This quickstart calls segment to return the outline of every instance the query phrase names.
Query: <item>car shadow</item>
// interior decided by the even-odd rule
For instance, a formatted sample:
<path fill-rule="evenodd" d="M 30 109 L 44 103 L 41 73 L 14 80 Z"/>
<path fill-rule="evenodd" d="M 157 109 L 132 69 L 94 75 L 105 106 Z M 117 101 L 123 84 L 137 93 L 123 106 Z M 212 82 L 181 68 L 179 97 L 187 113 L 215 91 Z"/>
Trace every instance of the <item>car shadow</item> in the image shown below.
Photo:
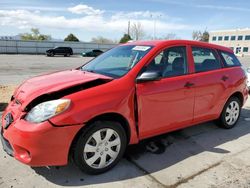
<path fill-rule="evenodd" d="M 0 112 L 4 111 L 8 104 L 9 103 L 4 103 L 0 102 Z"/>
<path fill-rule="evenodd" d="M 237 126 L 235 128 L 227 130 L 219 128 L 212 122 L 202 124 L 173 132 L 152 138 L 143 141 L 136 145 L 133 145 L 128 147 L 124 157 L 115 168 L 101 175 L 88 175 L 82 172 L 72 163 L 63 167 L 51 167 L 33 168 L 36 173 L 44 177 L 49 181 L 57 185 L 70 186 L 78 186 L 98 184 L 130 179 L 163 170 L 181 162 L 190 157 L 206 151 L 223 155 L 231 152 L 230 149 L 222 149 L 218 147 L 223 144 L 241 137 L 250 133 L 249 124 L 248 122 L 250 117 L 250 108 L 242 110 L 242 115 Z"/>

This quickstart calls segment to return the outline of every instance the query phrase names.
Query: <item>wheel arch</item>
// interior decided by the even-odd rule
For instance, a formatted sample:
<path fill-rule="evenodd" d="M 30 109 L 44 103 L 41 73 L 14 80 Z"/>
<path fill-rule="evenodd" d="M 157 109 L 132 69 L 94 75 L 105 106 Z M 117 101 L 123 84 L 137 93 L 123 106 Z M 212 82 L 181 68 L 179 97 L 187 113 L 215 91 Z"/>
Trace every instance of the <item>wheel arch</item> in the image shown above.
<path fill-rule="evenodd" d="M 69 155 L 68 153 L 69 158 L 72 158 L 72 150 L 74 150 L 76 143 L 82 133 L 89 130 L 92 127 L 90 126 L 93 122 L 98 121 L 104 120 L 109 121 L 114 121 L 119 122 L 124 129 L 127 137 L 127 144 L 129 143 L 131 135 L 131 130 L 128 122 L 126 118 L 120 114 L 118 113 L 106 113 L 104 114 L 98 115 L 86 122 L 86 125 L 81 128 L 77 133 L 74 138 L 70 146 Z"/>
<path fill-rule="evenodd" d="M 129 142 L 131 134 L 131 132 L 129 124 L 126 118 L 122 115 L 118 113 L 104 113 L 106 114 L 102 114 L 95 117 L 88 121 L 86 125 L 87 126 L 96 121 L 104 120 L 109 121 L 114 121 L 119 122 L 124 129 L 126 133 L 127 137 L 127 141 Z"/>
<path fill-rule="evenodd" d="M 234 93 L 228 98 L 228 100 L 233 97 L 236 97 L 240 100 L 241 104 L 241 108 L 243 106 L 244 102 L 244 98 L 242 93 L 238 91 Z"/>

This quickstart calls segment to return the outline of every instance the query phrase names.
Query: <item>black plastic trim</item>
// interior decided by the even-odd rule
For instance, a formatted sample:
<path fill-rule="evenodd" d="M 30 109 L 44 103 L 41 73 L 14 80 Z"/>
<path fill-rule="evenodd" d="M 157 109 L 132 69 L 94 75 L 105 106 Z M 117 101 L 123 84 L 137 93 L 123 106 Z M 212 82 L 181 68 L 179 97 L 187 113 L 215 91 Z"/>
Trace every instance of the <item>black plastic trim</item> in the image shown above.
<path fill-rule="evenodd" d="M 8 141 L 9 140 L 6 140 L 3 136 L 3 131 L 1 128 L 1 133 L 0 137 L 3 148 L 4 151 L 9 155 L 13 157 L 14 156 L 14 152 L 13 149 Z"/>

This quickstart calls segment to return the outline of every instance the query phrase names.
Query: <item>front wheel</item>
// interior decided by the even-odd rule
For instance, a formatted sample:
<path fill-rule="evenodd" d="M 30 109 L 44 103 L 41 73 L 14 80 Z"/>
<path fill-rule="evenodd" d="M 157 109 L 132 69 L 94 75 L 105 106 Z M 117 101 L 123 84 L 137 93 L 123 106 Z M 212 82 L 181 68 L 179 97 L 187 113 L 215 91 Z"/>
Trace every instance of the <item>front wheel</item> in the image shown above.
<path fill-rule="evenodd" d="M 241 111 L 241 104 L 240 100 L 236 97 L 231 97 L 227 102 L 225 105 L 220 117 L 218 121 L 218 125 L 223 128 L 228 129 L 233 128 L 237 123 L 239 119 Z"/>
<path fill-rule="evenodd" d="M 127 139 L 126 134 L 122 126 L 118 122 L 104 121 L 97 121 L 90 125 L 88 130 L 83 132 L 76 144 L 74 151 L 74 160 L 79 168 L 83 171 L 92 174 L 99 174 L 107 171 L 116 165 L 123 155 L 125 151 L 127 143 Z"/>

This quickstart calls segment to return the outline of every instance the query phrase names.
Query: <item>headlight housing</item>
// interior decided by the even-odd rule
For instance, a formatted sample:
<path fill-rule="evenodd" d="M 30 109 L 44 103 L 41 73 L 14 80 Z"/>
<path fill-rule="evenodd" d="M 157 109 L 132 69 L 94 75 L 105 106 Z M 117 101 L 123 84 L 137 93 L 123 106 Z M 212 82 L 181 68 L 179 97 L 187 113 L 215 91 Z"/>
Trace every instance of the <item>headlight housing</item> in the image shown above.
<path fill-rule="evenodd" d="M 63 112 L 69 108 L 71 101 L 68 99 L 59 99 L 57 100 L 53 100 L 41 103 L 36 106 L 29 111 L 25 118 L 25 120 L 26 120 L 33 123 L 38 123 L 42 122 Z"/>

